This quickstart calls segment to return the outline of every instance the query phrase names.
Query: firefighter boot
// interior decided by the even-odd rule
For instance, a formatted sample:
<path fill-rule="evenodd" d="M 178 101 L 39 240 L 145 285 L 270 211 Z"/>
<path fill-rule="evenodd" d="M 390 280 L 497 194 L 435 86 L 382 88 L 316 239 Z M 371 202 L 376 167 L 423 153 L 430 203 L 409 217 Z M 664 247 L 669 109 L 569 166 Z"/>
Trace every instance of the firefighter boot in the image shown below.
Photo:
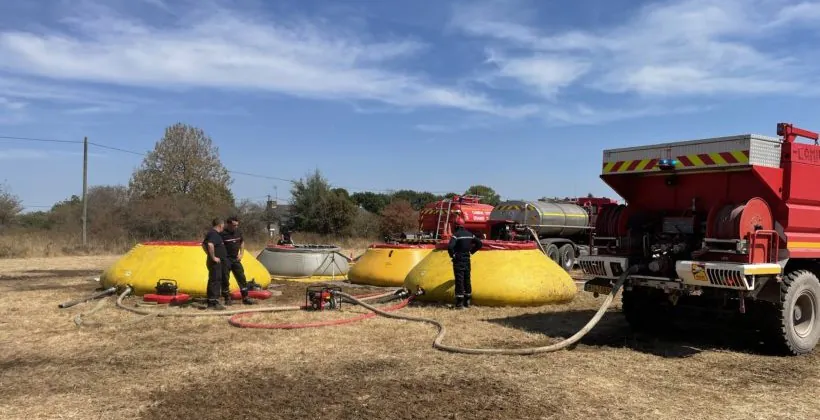
<path fill-rule="evenodd" d="M 223 310 L 227 309 L 224 306 L 220 304 L 218 300 L 209 300 L 207 306 L 208 309 L 213 310 Z"/>
<path fill-rule="evenodd" d="M 256 301 L 248 297 L 248 289 L 244 288 L 240 290 L 242 298 L 242 303 L 246 305 L 252 305 L 256 303 Z"/>
<path fill-rule="evenodd" d="M 456 295 L 455 298 L 455 309 L 459 310 L 464 308 L 464 296 L 462 295 Z"/>
<path fill-rule="evenodd" d="M 471 294 L 467 293 L 469 294 L 465 294 L 464 299 L 464 306 L 465 308 L 469 308 L 471 305 Z"/>
<path fill-rule="evenodd" d="M 230 294 L 228 294 L 223 296 L 224 300 L 224 304 L 225 306 L 229 306 L 233 304 Z"/>

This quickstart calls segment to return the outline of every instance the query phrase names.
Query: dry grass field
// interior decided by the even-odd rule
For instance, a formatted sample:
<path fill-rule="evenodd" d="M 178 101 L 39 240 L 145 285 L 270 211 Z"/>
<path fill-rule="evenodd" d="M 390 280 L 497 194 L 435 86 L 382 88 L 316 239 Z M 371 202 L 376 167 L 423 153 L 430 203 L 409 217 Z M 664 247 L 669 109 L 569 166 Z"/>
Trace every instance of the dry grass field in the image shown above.
<path fill-rule="evenodd" d="M 285 331 L 241 329 L 230 326 L 224 317 L 190 319 L 143 317 L 116 309 L 110 299 L 79 328 L 72 318 L 95 307 L 95 302 L 59 310 L 59 303 L 91 293 L 97 285 L 92 276 L 117 258 L 84 256 L 0 260 L 0 419 L 108 419 L 245 418 L 288 419 L 310 418 L 461 419 L 671 418 L 680 419 L 820 419 L 820 353 L 800 358 L 773 357 L 759 352 L 753 340 L 726 328 L 711 330 L 698 327 L 657 338 L 636 335 L 629 330 L 616 306 L 574 349 L 535 356 L 469 356 L 439 352 L 430 346 L 436 331 L 429 325 L 379 318 L 340 327 Z M 441 319 L 449 329 L 448 343 L 481 347 L 543 345 L 569 336 L 586 323 L 601 301 L 581 293 L 572 305 L 537 308 L 475 308 L 459 312 L 437 307 L 408 307 L 403 312 Z M 305 320 L 350 316 L 361 309 L 348 307 L 341 313 L 256 314 L 253 320 Z M 301 303 L 304 284 L 281 285 L 284 294 L 264 304 Z M 358 295 L 372 290 L 346 289 Z"/>
<path fill-rule="evenodd" d="M 123 253 L 129 250 L 136 243 L 123 238 L 113 239 L 89 238 L 89 245 L 83 249 L 80 233 L 73 233 L 42 231 L 30 231 L 23 230 L 7 232 L 0 237 L 0 259 L 88 255 Z M 373 243 L 374 239 L 339 237 L 330 237 L 307 233 L 298 233 L 293 235 L 293 240 L 299 244 L 334 244 L 340 247 L 343 254 L 349 257 L 356 257 L 365 250 L 369 244 Z M 247 248 L 255 254 L 265 247 L 267 238 L 248 238 Z M 194 241 L 202 238 L 193 238 Z"/>

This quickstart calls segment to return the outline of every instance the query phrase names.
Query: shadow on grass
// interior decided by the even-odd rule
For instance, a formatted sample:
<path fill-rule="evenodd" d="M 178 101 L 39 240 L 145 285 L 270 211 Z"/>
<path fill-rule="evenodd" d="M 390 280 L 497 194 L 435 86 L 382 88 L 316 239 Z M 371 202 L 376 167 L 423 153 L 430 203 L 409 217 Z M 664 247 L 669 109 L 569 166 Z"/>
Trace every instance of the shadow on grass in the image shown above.
<path fill-rule="evenodd" d="M 609 311 L 591 331 L 573 346 L 627 348 L 640 352 L 666 358 L 686 358 L 708 350 L 725 350 L 766 355 L 772 355 L 771 351 L 761 342 L 759 333 L 750 329 L 737 320 L 725 320 L 718 322 L 688 321 L 684 318 L 664 330 L 647 333 L 633 331 L 620 311 Z M 538 313 L 486 320 L 492 323 L 529 332 L 542 334 L 557 339 L 569 338 L 585 326 L 595 314 L 594 310 Z"/>
<path fill-rule="evenodd" d="M 66 270 L 61 270 L 57 269 L 53 270 L 46 270 L 37 269 L 33 270 L 29 270 L 21 271 L 21 274 L 9 275 L 0 275 L 0 282 L 54 279 L 80 277 L 88 277 L 100 275 L 101 270 L 89 270 L 85 269 L 81 270 L 76 269 Z"/>
<path fill-rule="evenodd" d="M 541 418 L 560 409 L 567 401 L 558 396 L 545 401 L 539 401 L 526 397 L 516 383 L 490 378 L 474 372 L 454 371 L 435 376 L 407 375 L 396 376 L 399 366 L 394 362 L 382 361 L 378 362 L 357 362 L 325 366 L 320 371 L 305 369 L 288 374 L 272 368 L 265 368 L 236 375 L 203 378 L 192 384 L 172 388 L 164 392 L 154 391 L 150 397 L 152 402 L 143 414 L 145 419 L 208 418 L 253 418 L 286 419 L 312 418 L 363 419 L 377 418 L 394 419 L 462 418 L 483 419 L 514 418 L 518 419 Z"/>
<path fill-rule="evenodd" d="M 8 292 L 46 291 L 49 290 L 88 290 L 93 291 L 92 287 L 98 283 L 80 283 L 72 282 L 67 284 L 60 282 L 60 280 L 75 279 L 79 277 L 90 277 L 98 275 L 100 271 L 94 270 L 30 270 L 18 275 L 12 275 L 0 276 L 0 285 Z"/>

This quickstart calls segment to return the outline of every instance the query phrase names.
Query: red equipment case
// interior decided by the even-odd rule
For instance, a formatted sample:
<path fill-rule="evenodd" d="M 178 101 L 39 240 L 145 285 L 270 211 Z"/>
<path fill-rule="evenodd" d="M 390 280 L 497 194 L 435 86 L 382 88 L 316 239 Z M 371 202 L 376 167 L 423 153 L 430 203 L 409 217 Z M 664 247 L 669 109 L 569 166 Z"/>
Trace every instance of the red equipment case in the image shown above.
<path fill-rule="evenodd" d="M 262 300 L 268 299 L 272 296 L 272 292 L 267 290 L 248 290 L 248 297 L 250 298 Z M 233 300 L 238 300 L 242 299 L 241 292 L 237 290 L 238 291 L 231 292 L 231 296 Z"/>
<path fill-rule="evenodd" d="M 187 303 L 190 299 L 190 295 L 182 293 L 178 293 L 174 295 L 146 294 L 142 297 L 145 302 L 154 302 L 160 304 L 178 304 Z"/>

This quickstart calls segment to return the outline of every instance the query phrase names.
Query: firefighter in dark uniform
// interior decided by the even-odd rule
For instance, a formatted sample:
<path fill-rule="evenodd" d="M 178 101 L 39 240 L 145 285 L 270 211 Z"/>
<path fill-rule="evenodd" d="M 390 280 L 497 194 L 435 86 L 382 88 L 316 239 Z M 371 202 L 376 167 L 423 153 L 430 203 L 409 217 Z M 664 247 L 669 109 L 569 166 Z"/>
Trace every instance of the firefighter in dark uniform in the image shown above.
<path fill-rule="evenodd" d="M 278 242 L 277 245 L 294 245 L 293 240 L 292 242 L 290 231 L 288 230 L 283 230 L 281 237 Z"/>
<path fill-rule="evenodd" d="M 455 304 L 456 310 L 471 306 L 471 263 L 470 259 L 471 255 L 481 249 L 483 245 L 481 240 L 464 228 L 464 221 L 459 217 L 455 222 L 456 229 L 448 244 L 448 252 L 452 261 L 455 279 Z"/>
<path fill-rule="evenodd" d="M 243 303 L 248 305 L 256 303 L 248 297 L 248 287 L 243 266 L 241 262 L 244 251 L 244 239 L 239 230 L 239 221 L 237 217 L 229 217 L 225 227 L 221 234 L 227 253 L 227 259 L 224 261 L 227 267 L 226 273 L 231 272 L 240 289 Z M 227 278 L 222 289 L 222 294 L 227 304 L 230 305 L 231 301 Z"/>
<path fill-rule="evenodd" d="M 221 233 L 224 228 L 224 222 L 220 219 L 214 219 L 212 222 L 212 228 L 207 233 L 202 243 L 203 248 L 207 254 L 206 264 L 208 271 L 207 291 L 208 309 L 223 310 L 226 308 L 219 303 L 220 291 L 228 287 L 228 279 L 227 252 Z"/>

